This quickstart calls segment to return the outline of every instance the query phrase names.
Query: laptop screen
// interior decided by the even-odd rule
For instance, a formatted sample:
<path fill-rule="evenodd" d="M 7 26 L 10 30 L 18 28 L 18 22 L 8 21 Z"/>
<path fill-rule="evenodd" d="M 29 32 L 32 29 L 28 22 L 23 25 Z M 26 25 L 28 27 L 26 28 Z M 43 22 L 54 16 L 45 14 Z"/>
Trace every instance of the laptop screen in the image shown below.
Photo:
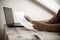
<path fill-rule="evenodd" d="M 12 13 L 12 8 L 4 7 L 3 7 L 5 18 L 7 26 L 9 23 L 9 25 L 14 23 L 13 12 Z"/>

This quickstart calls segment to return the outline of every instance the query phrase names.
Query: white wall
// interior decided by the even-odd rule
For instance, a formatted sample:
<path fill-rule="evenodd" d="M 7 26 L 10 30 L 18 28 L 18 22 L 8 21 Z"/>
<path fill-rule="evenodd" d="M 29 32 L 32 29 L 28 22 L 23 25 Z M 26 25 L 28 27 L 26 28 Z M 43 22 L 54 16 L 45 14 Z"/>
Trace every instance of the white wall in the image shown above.
<path fill-rule="evenodd" d="M 57 2 L 56 1 L 58 0 L 35 0 L 37 1 L 43 5 L 51 10 L 56 13 L 57 13 L 60 8 L 60 4 L 59 6 Z"/>
<path fill-rule="evenodd" d="M 3 25 L 5 22 L 5 20 L 2 7 L 0 3 L 0 26 L 4 27 L 3 26 Z"/>
<path fill-rule="evenodd" d="M 60 0 L 55 0 L 59 5 L 60 5 Z"/>
<path fill-rule="evenodd" d="M 30 16 L 33 20 L 46 20 L 51 18 L 52 17 L 51 13 L 53 13 L 48 11 L 42 7 L 39 6 L 28 0 L 0 0 L 0 11 L 1 9 L 0 14 L 0 23 L 1 25 L 5 24 L 4 14 L 3 11 L 3 7 L 11 7 L 13 10 L 13 12 L 20 11 L 22 11 L 26 13 L 26 15 Z M 16 21 L 16 20 L 15 19 L 15 21 Z"/>

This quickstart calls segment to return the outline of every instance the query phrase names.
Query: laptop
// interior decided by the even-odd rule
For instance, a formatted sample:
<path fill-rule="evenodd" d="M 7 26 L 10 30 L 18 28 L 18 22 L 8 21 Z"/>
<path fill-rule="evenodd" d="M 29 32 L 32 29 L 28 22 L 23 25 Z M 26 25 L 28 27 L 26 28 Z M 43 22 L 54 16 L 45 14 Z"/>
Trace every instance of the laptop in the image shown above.
<path fill-rule="evenodd" d="M 14 20 L 12 9 L 13 8 L 3 7 L 5 17 L 6 23 L 7 26 L 12 27 L 22 27 L 24 26 L 19 23 L 15 23 Z"/>

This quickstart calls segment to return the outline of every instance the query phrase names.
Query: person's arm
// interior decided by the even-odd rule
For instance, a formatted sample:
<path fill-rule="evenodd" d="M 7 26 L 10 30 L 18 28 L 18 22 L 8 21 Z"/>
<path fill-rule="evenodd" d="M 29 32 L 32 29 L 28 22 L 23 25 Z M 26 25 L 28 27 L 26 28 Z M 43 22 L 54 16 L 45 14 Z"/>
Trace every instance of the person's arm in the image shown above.
<path fill-rule="evenodd" d="M 60 23 L 54 24 L 50 24 L 42 22 L 39 24 L 46 25 L 44 26 L 47 31 L 59 32 L 60 32 Z"/>
<path fill-rule="evenodd" d="M 56 32 L 60 32 L 60 24 L 59 23 L 57 24 L 49 24 L 43 21 L 39 22 L 41 21 L 35 21 L 31 20 L 28 16 L 25 16 L 26 20 L 27 18 L 29 22 L 30 21 L 33 25 L 33 28 L 39 31 L 49 31 Z"/>

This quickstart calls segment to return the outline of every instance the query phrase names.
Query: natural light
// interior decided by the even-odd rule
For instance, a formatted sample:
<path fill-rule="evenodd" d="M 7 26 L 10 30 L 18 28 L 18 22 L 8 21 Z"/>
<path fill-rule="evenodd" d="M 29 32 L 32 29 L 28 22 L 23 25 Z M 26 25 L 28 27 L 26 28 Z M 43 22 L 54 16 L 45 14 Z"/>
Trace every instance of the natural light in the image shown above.
<path fill-rule="evenodd" d="M 60 5 L 59 5 L 53 0 L 35 0 L 41 3 L 43 5 L 51 10 L 56 13 L 57 13 L 60 7 Z"/>

